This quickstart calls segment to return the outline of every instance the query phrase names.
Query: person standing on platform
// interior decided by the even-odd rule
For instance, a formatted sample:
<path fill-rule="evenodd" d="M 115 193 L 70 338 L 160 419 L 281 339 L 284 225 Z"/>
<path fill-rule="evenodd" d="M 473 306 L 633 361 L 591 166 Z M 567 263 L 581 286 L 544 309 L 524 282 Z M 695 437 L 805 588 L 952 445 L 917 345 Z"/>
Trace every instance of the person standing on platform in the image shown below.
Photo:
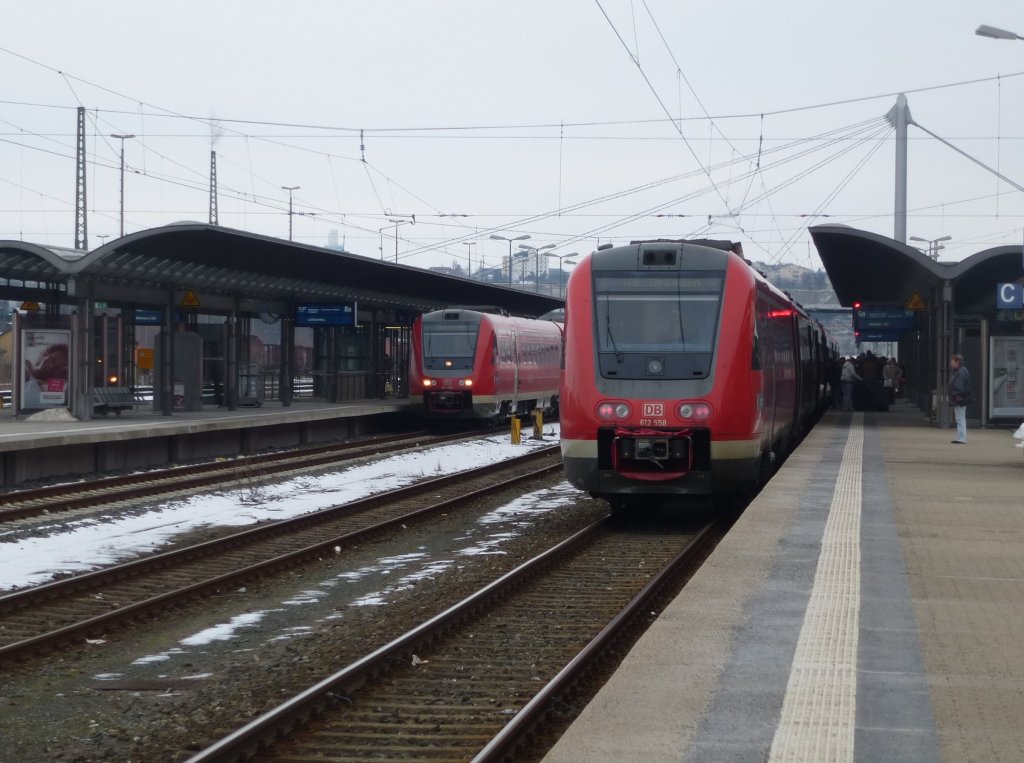
<path fill-rule="evenodd" d="M 843 411 L 853 411 L 853 392 L 854 382 L 863 379 L 857 372 L 851 358 L 847 357 L 843 364 L 840 379 L 843 393 L 842 408 Z"/>
<path fill-rule="evenodd" d="M 956 353 L 951 356 L 950 365 L 951 371 L 948 384 L 949 397 L 953 412 L 956 429 L 956 436 L 950 443 L 957 444 L 966 444 L 967 440 L 966 429 L 966 407 L 972 398 L 969 372 L 963 364 L 963 359 L 961 355 Z"/>
<path fill-rule="evenodd" d="M 894 358 L 889 358 L 883 369 L 883 385 L 886 389 L 889 403 L 892 404 L 898 394 L 899 382 L 902 372 Z"/>

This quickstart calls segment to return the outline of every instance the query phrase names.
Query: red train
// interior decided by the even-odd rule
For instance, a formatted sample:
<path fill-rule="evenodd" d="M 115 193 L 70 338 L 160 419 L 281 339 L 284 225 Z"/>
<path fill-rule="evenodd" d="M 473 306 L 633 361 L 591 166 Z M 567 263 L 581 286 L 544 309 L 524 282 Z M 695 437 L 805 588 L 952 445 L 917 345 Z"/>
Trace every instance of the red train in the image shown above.
<path fill-rule="evenodd" d="M 570 483 L 621 508 L 632 497 L 656 495 L 707 495 L 735 492 L 765 479 L 827 407 L 827 367 L 836 349 L 821 325 L 747 263 L 738 244 L 714 241 L 652 241 L 599 250 L 580 261 L 569 279 L 566 302 L 565 357 L 560 400 L 561 446 L 565 471 Z"/>
<path fill-rule="evenodd" d="M 430 415 L 455 418 L 504 419 L 540 408 L 550 415 L 557 411 L 563 335 L 561 324 L 549 320 L 519 318 L 467 308 L 450 308 L 420 315 L 414 322 L 410 360 L 410 399 L 414 407 Z"/>

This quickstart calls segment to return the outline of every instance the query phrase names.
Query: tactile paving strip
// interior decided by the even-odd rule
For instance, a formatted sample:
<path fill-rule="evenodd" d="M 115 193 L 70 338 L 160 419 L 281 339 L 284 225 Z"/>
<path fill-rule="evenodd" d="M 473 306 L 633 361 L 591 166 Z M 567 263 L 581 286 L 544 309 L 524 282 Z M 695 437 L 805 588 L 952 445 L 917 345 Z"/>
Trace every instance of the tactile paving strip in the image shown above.
<path fill-rule="evenodd" d="M 857 413 L 852 420 L 824 533 L 812 591 L 798 640 L 779 723 L 771 748 L 769 761 L 853 761 L 856 712 L 858 625 L 860 601 L 860 557 L 861 489 L 864 433 L 863 414 Z"/>

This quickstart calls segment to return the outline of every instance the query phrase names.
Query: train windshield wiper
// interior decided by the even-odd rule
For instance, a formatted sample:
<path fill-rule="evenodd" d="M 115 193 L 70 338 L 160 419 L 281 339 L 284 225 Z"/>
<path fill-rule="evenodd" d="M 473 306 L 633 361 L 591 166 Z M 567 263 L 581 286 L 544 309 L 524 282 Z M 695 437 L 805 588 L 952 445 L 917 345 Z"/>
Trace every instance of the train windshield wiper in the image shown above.
<path fill-rule="evenodd" d="M 624 355 L 618 348 L 612 331 L 610 313 L 610 302 L 606 301 L 605 317 L 606 321 L 606 335 L 614 353 L 615 357 L 617 363 L 622 364 L 624 361 Z"/>

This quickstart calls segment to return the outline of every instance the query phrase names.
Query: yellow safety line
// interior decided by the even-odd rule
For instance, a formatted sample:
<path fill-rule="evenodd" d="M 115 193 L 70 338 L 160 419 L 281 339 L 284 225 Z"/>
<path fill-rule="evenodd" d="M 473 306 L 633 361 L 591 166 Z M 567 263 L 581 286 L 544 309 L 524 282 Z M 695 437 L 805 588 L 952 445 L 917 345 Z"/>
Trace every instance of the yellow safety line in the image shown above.
<path fill-rule="evenodd" d="M 774 763 L 785 761 L 853 761 L 856 712 L 857 664 L 860 593 L 860 539 L 863 451 L 863 413 L 856 413 L 852 420 L 823 537 L 814 583 L 796 649 L 780 718 L 768 760 Z"/>

